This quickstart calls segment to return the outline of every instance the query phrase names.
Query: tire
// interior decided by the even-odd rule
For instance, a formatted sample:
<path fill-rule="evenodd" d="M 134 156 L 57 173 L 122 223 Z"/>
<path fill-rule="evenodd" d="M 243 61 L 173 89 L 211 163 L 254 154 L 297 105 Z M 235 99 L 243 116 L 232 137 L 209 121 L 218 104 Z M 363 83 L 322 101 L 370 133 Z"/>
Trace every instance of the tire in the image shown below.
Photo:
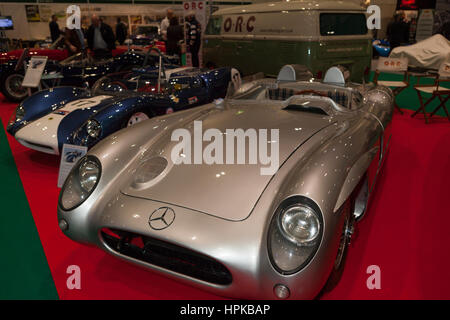
<path fill-rule="evenodd" d="M 144 121 L 153 117 L 153 115 L 152 115 L 147 112 L 140 111 L 136 111 L 127 119 L 125 119 L 124 124 L 123 122 L 122 128 L 130 127 L 131 126 L 142 121 Z"/>
<path fill-rule="evenodd" d="M 328 292 L 332 290 L 336 287 L 340 280 L 342 276 L 345 266 L 347 255 L 348 250 L 348 246 L 350 242 L 351 236 L 353 233 L 355 220 L 352 213 L 354 208 L 354 200 L 352 196 L 344 205 L 344 209 L 343 207 L 345 218 L 344 224 L 342 230 L 341 237 L 335 261 L 330 275 L 323 289 L 323 292 Z"/>
<path fill-rule="evenodd" d="M 12 102 L 20 102 L 28 96 L 28 91 L 25 87 L 24 89 L 21 84 L 24 78 L 24 75 L 20 73 L 12 73 L 5 76 L 1 84 L 1 90 L 4 95 L 6 99 Z"/>

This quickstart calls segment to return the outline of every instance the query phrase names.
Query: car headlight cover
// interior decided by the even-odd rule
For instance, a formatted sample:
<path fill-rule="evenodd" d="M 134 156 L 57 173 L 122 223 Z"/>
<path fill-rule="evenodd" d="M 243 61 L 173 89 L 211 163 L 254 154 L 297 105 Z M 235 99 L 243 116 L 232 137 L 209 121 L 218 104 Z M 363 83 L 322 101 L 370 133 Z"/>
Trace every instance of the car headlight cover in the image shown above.
<path fill-rule="evenodd" d="M 18 122 L 22 120 L 25 116 L 25 110 L 22 105 L 19 105 L 15 110 L 12 115 L 9 122 L 9 125 L 12 125 L 16 122 Z"/>
<path fill-rule="evenodd" d="M 25 110 L 23 106 L 21 105 L 19 105 L 16 109 L 15 115 L 16 119 L 16 121 L 21 121 L 25 116 Z"/>
<path fill-rule="evenodd" d="M 322 230 L 322 218 L 320 210 L 312 200 L 304 197 L 293 197 L 285 200 L 279 207 L 274 215 L 269 229 L 268 238 L 269 257 L 276 270 L 282 274 L 291 274 L 300 271 L 311 260 L 318 248 L 321 240 Z"/>
<path fill-rule="evenodd" d="M 99 160 L 92 156 L 86 156 L 80 160 L 78 164 L 71 171 L 65 182 L 60 195 L 59 204 L 65 210 L 71 210 L 80 205 L 87 199 L 94 190 L 101 176 L 101 166 Z"/>
<path fill-rule="evenodd" d="M 290 207 L 280 214 L 279 218 L 280 228 L 285 236 L 294 243 L 299 244 L 299 245 L 312 243 L 316 239 L 319 234 L 320 228 L 320 223 L 318 218 L 311 208 L 310 208 L 305 205 L 299 204 Z"/>
<path fill-rule="evenodd" d="M 95 138 L 99 137 L 99 136 L 101 132 L 101 126 L 99 122 L 96 120 L 92 119 L 87 121 L 86 128 L 87 132 L 90 137 Z"/>
<path fill-rule="evenodd" d="M 93 188 L 96 184 L 99 177 L 100 168 L 99 167 L 96 161 L 88 160 L 83 162 L 80 166 L 78 171 L 80 184 L 83 189 L 87 192 L 91 192 Z"/>

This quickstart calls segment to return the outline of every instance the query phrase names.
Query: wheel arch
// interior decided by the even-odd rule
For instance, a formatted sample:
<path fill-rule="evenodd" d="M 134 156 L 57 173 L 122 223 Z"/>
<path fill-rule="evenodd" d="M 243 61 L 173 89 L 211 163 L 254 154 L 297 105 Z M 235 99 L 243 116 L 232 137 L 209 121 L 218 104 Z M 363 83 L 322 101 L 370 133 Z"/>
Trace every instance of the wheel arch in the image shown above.
<path fill-rule="evenodd" d="M 366 173 L 373 161 L 378 163 L 378 159 L 375 158 L 380 149 L 378 146 L 375 146 L 362 155 L 354 164 L 350 169 L 341 188 L 341 190 L 337 199 L 333 212 L 336 212 L 345 202 L 352 194 L 355 189 L 364 177 Z M 367 203 L 368 197 L 368 193 L 365 199 Z"/>

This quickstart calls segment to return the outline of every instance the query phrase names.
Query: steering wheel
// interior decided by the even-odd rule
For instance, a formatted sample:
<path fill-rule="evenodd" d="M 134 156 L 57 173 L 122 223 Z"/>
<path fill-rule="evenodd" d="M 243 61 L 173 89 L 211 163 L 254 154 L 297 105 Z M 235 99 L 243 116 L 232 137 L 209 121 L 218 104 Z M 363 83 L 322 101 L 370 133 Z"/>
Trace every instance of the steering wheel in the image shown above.
<path fill-rule="evenodd" d="M 328 97 L 328 95 L 322 92 L 314 90 L 300 90 L 302 91 L 298 91 L 294 92 L 294 95 L 302 95 L 313 94 L 324 97 Z"/>

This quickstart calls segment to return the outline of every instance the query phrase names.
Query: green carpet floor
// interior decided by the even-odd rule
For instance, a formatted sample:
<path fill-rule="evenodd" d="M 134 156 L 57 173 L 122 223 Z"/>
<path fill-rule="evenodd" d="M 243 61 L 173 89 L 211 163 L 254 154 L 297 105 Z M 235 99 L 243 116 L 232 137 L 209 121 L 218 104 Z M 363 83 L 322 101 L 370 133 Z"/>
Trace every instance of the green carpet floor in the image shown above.
<path fill-rule="evenodd" d="M 29 206 L 3 127 L 0 127 L 0 175 L 1 179 L 0 190 L 0 200 L 1 204 L 0 222 L 0 300 L 7 299 L 59 299 L 52 277 L 38 234 Z"/>

